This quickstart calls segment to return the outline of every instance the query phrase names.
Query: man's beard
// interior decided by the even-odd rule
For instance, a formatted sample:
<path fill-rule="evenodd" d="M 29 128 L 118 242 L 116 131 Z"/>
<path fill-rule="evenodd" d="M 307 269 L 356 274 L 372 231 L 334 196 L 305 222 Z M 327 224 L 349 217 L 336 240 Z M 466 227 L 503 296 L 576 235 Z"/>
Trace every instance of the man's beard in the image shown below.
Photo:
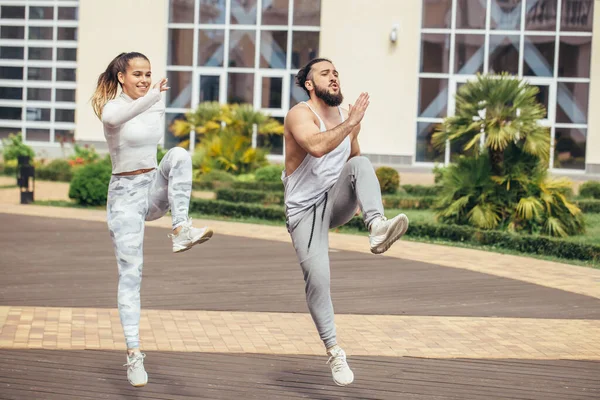
<path fill-rule="evenodd" d="M 343 103 L 343 96 L 340 88 L 337 94 L 330 94 L 327 88 L 323 89 L 315 85 L 315 94 L 317 97 L 325 102 L 325 104 L 331 107 L 336 107 Z"/>

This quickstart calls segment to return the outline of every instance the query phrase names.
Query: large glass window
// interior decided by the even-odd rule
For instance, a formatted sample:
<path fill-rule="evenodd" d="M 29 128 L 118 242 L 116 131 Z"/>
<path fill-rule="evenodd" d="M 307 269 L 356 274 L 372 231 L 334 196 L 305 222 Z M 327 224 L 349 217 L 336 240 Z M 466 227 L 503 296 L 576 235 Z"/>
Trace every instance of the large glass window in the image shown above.
<path fill-rule="evenodd" d="M 311 59 L 319 56 L 321 0 L 169 0 L 167 72 L 172 89 L 167 95 L 167 115 L 172 119 L 181 115 L 205 101 L 217 101 L 223 103 L 248 103 L 274 117 L 283 118 L 289 109 L 299 102 L 307 99 L 302 89 L 295 86 L 295 73 Z M 283 145 L 273 136 L 267 140 L 259 140 L 259 144 L 270 148 L 273 154 L 282 154 Z M 165 138 L 165 145 L 171 144 L 177 139 L 167 132 Z M 449 60 L 446 56 L 445 66 L 432 68 L 448 68 Z"/>
<path fill-rule="evenodd" d="M 550 164 L 553 168 L 585 169 L 585 150 L 587 133 L 594 5 L 594 0 L 422 0 L 421 49 L 419 77 L 419 92 L 416 131 L 417 141 L 415 153 L 417 162 L 451 162 L 453 155 L 461 150 L 456 146 L 446 152 L 433 149 L 431 142 L 432 133 L 445 117 L 454 112 L 454 96 L 459 86 L 479 73 L 493 73 L 508 72 L 516 77 L 523 78 L 539 88 L 538 100 L 546 109 L 544 123 L 551 127 L 552 145 Z"/>
<path fill-rule="evenodd" d="M 22 132 L 25 141 L 58 142 L 73 138 L 75 126 L 75 114 L 77 54 L 78 12 L 79 0 L 43 1 L 11 0 L 9 5 L 0 5 L 0 20 L 5 21 L 0 28 L 0 111 L 0 138 L 10 133 Z"/>

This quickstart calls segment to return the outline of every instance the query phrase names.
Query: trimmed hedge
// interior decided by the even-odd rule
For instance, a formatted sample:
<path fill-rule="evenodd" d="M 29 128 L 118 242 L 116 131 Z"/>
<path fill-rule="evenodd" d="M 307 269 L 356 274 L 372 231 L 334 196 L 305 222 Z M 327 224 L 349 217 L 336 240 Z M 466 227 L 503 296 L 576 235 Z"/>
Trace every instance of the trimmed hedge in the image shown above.
<path fill-rule="evenodd" d="M 259 203 L 265 205 L 284 205 L 284 200 L 283 192 L 277 192 L 254 190 L 232 189 L 226 188 L 216 189 L 216 199 L 226 201 L 248 203 Z M 430 209 L 435 199 L 434 197 L 410 197 L 394 195 L 384 195 L 383 200 L 384 208 L 415 209 Z"/>
<path fill-rule="evenodd" d="M 195 180 L 193 183 L 193 190 L 216 190 L 226 188 L 234 189 L 251 190 L 275 192 L 283 193 L 283 182 L 246 182 L 236 181 L 232 182 L 214 181 L 203 181 Z"/>
<path fill-rule="evenodd" d="M 284 169 L 284 165 L 268 165 L 263 167 L 259 168 L 254 171 L 255 179 L 256 182 L 276 182 L 280 183 L 281 181 L 282 172 Z"/>
<path fill-rule="evenodd" d="M 466 226 L 448 225 L 421 223 L 411 223 L 407 232 L 406 236 L 433 239 L 443 239 L 449 241 L 488 246 L 532 254 L 536 254 L 585 261 L 600 261 L 600 246 L 575 243 L 564 240 L 538 236 L 521 235 L 497 231 L 485 231 Z M 213 200 L 192 199 L 190 206 L 190 211 L 211 215 L 220 215 L 232 217 L 252 217 L 275 221 L 285 222 L 285 214 L 282 206 L 264 206 Z M 366 233 L 367 229 L 361 217 L 353 217 L 346 225 Z"/>
<path fill-rule="evenodd" d="M 243 182 L 237 181 L 232 183 L 231 188 L 235 189 L 254 190 L 266 191 L 275 192 L 283 192 L 284 188 L 282 181 L 274 182 Z"/>
<path fill-rule="evenodd" d="M 219 200 L 214 200 L 192 199 L 190 202 L 190 212 L 196 212 L 204 214 L 243 218 L 252 217 L 276 221 L 285 221 L 285 213 L 283 207 L 279 206 L 265 206 L 240 203 L 235 203 Z"/>
<path fill-rule="evenodd" d="M 600 182 L 596 181 L 587 181 L 580 186 L 579 191 L 579 195 L 584 198 L 600 199 Z"/>
<path fill-rule="evenodd" d="M 596 199 L 587 199 L 585 200 L 578 200 L 574 202 L 576 206 L 578 206 L 583 213 L 600 213 L 600 200 Z"/>
<path fill-rule="evenodd" d="M 254 203 L 259 203 L 265 205 L 284 205 L 284 198 L 283 193 L 273 192 L 269 192 L 254 190 L 240 190 L 224 188 L 216 191 L 216 199 L 231 202 Z"/>
<path fill-rule="evenodd" d="M 440 186 L 412 185 L 407 184 L 400 187 L 408 194 L 415 196 L 437 196 L 440 190 Z"/>

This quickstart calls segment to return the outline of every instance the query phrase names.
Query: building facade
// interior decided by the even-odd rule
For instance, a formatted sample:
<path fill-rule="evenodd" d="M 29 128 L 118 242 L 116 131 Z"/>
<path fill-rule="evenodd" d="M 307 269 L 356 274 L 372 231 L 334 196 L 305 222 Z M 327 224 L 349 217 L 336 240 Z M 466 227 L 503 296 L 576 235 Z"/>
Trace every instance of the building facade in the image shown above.
<path fill-rule="evenodd" d="M 99 75 L 114 56 L 123 51 L 141 51 L 151 59 L 154 79 L 167 76 L 172 90 L 166 93 L 165 146 L 170 147 L 178 142 L 169 132 L 170 124 L 203 101 L 246 102 L 282 120 L 289 108 L 306 98 L 302 90 L 294 85 L 294 75 L 301 66 L 316 55 L 331 58 L 339 71 L 346 107 L 363 91 L 369 91 L 372 100 L 360 134 L 361 149 L 374 163 L 406 168 L 427 168 L 452 161 L 461 149 L 450 146 L 441 152 L 431 146 L 431 136 L 445 116 L 454 114 L 454 96 L 458 88 L 478 73 L 508 72 L 540 88 L 538 99 L 548 109 L 542 124 L 548 126 L 552 141 L 550 165 L 556 173 L 588 175 L 600 174 L 600 117 L 591 112 L 600 93 L 600 62 L 600 42 L 594 21 L 600 19 L 600 11 L 593 0 L 377 0 L 215 0 L 0 0 L 0 138 L 16 130 L 22 131 L 28 143 L 51 154 L 61 147 L 60 141 L 71 138 L 105 148 L 101 125 L 88 104 Z M 273 160 L 283 159 L 282 137 L 271 137 L 257 145 L 270 145 Z"/>

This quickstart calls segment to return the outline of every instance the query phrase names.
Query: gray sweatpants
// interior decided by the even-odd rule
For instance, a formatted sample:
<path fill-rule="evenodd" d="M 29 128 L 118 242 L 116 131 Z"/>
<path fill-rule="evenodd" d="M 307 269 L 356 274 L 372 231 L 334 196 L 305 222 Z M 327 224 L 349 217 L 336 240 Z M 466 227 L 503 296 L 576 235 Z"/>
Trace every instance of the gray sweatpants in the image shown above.
<path fill-rule="evenodd" d="M 118 308 L 126 342 L 128 348 L 139 348 L 140 296 L 143 262 L 144 221 L 153 221 L 163 216 L 171 209 L 173 230 L 187 221 L 192 185 L 192 162 L 188 152 L 182 148 L 173 148 L 166 153 L 157 169 L 144 174 L 129 176 L 112 176 L 109 186 L 107 202 L 107 221 L 117 261 L 119 277 L 118 292 Z"/>
<path fill-rule="evenodd" d="M 309 310 L 320 336 L 326 348 L 336 345 L 336 331 L 334 321 L 334 312 L 330 292 L 330 275 L 328 230 L 346 224 L 354 215 L 358 205 L 361 209 L 364 221 L 367 226 L 376 219 L 384 215 L 380 186 L 371 162 L 366 157 L 358 156 L 349 160 L 344 167 L 338 180 L 322 200 L 305 212 L 291 217 L 288 221 L 288 227 L 296 253 L 304 274 L 306 298 Z"/>

